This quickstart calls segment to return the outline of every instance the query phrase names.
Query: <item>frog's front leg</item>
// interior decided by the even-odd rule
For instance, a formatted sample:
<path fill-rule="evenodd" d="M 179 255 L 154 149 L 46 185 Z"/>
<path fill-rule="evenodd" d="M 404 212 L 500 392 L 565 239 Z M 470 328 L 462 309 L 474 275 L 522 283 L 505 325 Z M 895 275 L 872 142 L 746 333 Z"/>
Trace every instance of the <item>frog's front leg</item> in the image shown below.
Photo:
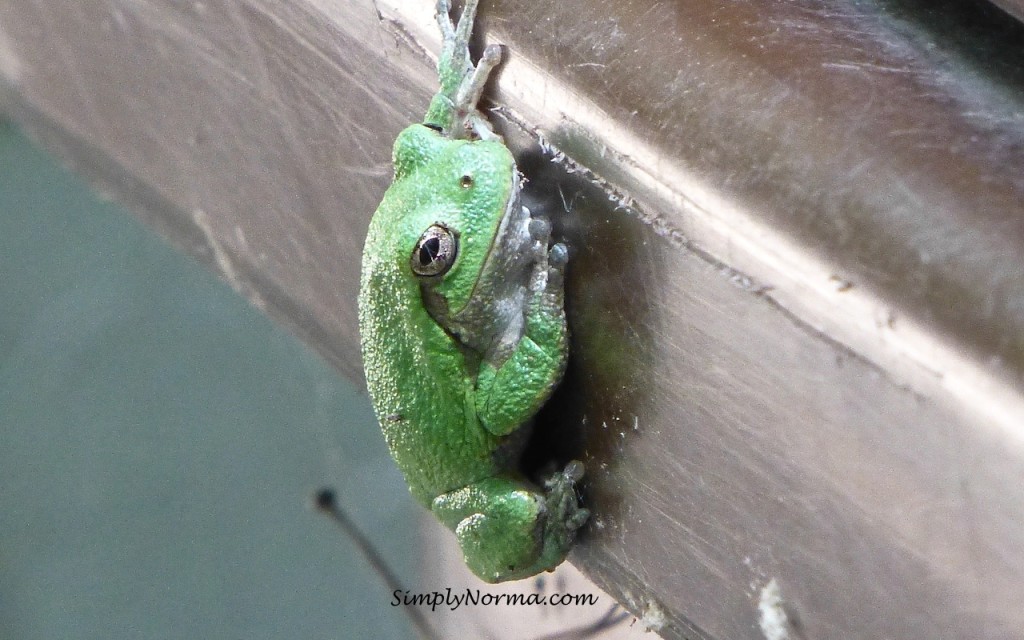
<path fill-rule="evenodd" d="M 505 476 L 492 477 L 440 496 L 434 500 L 432 510 L 439 519 L 454 531 L 462 549 L 467 566 L 485 582 L 496 582 L 525 578 L 552 569 L 562 562 L 571 546 L 577 530 L 587 519 L 589 512 L 578 506 L 574 485 L 583 474 L 581 463 L 573 462 L 546 482 L 546 494 L 542 495 L 521 481 Z"/>
<path fill-rule="evenodd" d="M 475 400 L 478 417 L 485 428 L 496 435 L 505 435 L 519 428 L 532 417 L 548 398 L 563 374 L 567 358 L 567 329 L 564 308 L 564 270 L 568 255 L 565 245 L 558 243 L 548 249 L 547 244 L 550 234 L 550 226 L 545 220 L 530 220 L 530 230 L 534 245 L 534 265 L 528 288 L 523 335 L 509 357 L 496 367 L 488 361 L 483 364 L 478 375 Z"/>

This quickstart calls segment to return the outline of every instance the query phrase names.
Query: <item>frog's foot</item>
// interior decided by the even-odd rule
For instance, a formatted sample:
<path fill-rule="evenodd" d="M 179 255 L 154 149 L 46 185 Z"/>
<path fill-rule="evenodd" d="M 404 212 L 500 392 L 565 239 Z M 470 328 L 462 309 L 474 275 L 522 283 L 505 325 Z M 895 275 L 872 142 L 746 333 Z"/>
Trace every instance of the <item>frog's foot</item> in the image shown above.
<path fill-rule="evenodd" d="M 442 36 L 442 48 L 438 63 L 438 71 L 441 87 L 431 104 L 424 122 L 439 127 L 453 139 L 468 138 L 471 134 L 482 139 L 498 139 L 485 117 L 476 108 L 491 71 L 500 63 L 502 52 L 499 45 L 490 45 L 486 47 L 479 62 L 474 66 L 471 60 L 468 46 L 477 8 L 478 0 L 466 0 L 463 11 L 457 25 L 450 18 L 451 0 L 438 0 L 436 7 L 436 17 Z"/>
<path fill-rule="evenodd" d="M 451 0 L 436 0 L 435 17 L 438 23 L 444 43 L 455 42 L 461 37 L 463 48 L 468 41 L 479 0 L 467 0 L 464 4 L 463 13 L 458 26 L 451 19 Z"/>
<path fill-rule="evenodd" d="M 514 478 L 502 476 L 492 477 L 439 496 L 433 501 L 432 509 L 437 517 L 454 531 L 462 549 L 467 566 L 483 581 L 496 582 L 526 578 L 553 569 L 563 561 L 574 540 L 576 532 L 588 518 L 589 512 L 579 506 L 574 484 L 583 476 L 583 465 L 572 461 L 565 469 L 546 480 L 544 494 Z"/>
<path fill-rule="evenodd" d="M 590 511 L 580 506 L 575 486 L 584 475 L 584 467 L 582 463 L 574 460 L 568 463 L 562 471 L 555 473 L 545 481 L 546 496 L 545 501 L 547 512 L 544 533 L 544 556 L 551 554 L 552 559 L 559 558 L 551 567 L 560 562 L 572 545 L 577 532 L 589 518 Z"/>

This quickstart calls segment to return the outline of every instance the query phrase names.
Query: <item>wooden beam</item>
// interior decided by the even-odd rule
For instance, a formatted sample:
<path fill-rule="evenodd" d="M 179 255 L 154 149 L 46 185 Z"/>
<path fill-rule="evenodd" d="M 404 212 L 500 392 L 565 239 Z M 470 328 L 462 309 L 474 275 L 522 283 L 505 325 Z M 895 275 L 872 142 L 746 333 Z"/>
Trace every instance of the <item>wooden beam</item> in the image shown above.
<path fill-rule="evenodd" d="M 1008 638 L 1024 635 L 1024 312 L 1024 125 L 1023 27 L 995 10 L 951 3 L 748 2 L 744 3 L 570 1 L 528 4 L 496 0 L 481 6 L 479 39 L 506 43 L 509 58 L 494 88 L 494 120 L 522 160 L 534 206 L 549 213 L 573 252 L 568 285 L 573 354 L 568 378 L 538 426 L 576 434 L 589 473 L 586 497 L 595 517 L 572 560 L 640 614 L 662 621 L 665 638 L 763 639 L 765 611 L 788 616 L 789 637 Z M 210 0 L 183 3 L 26 0 L 0 9 L 0 65 L 7 108 L 44 142 L 302 336 L 349 377 L 360 378 L 354 301 L 365 226 L 390 178 L 389 147 L 398 130 L 421 117 L 435 85 L 431 60 L 438 46 L 429 2 Z"/>

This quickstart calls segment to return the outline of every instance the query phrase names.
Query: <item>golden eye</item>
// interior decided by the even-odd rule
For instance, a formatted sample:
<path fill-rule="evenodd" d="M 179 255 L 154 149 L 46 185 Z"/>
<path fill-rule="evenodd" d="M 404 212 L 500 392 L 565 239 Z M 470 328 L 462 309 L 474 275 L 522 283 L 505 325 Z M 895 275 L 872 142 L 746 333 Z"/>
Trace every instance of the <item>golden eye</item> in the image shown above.
<path fill-rule="evenodd" d="M 411 267 L 414 273 L 421 276 L 440 276 L 447 272 L 454 263 L 457 252 L 457 239 L 451 230 L 439 224 L 433 224 L 421 236 L 413 250 L 410 261 Z"/>
<path fill-rule="evenodd" d="M 470 188 L 473 184 L 474 180 L 472 175 L 465 174 L 460 177 L 460 186 L 465 189 Z"/>

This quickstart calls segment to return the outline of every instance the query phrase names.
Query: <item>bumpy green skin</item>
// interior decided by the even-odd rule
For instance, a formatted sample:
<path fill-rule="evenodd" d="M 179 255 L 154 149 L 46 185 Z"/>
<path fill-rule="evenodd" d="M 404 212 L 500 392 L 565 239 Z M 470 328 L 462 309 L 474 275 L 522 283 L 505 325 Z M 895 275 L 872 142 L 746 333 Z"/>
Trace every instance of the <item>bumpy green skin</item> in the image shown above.
<path fill-rule="evenodd" d="M 515 470 L 528 423 L 562 376 L 567 355 L 562 276 L 567 251 L 560 243 L 548 248 L 549 226 L 533 219 L 519 203 L 520 176 L 510 153 L 475 107 L 488 71 L 499 61 L 498 49 L 490 49 L 475 68 L 466 49 L 477 1 L 468 0 L 457 28 L 448 18 L 448 1 L 440 0 L 437 13 L 445 45 L 438 65 L 441 87 L 422 125 L 412 125 L 400 134 L 393 149 L 395 176 L 371 222 L 363 255 L 359 310 L 363 358 L 369 392 L 388 444 L 415 497 L 456 533 L 469 568 L 488 583 L 528 577 L 561 564 L 588 512 L 579 507 L 573 486 L 583 473 L 576 461 L 548 480 L 543 491 L 523 480 Z M 457 238 L 457 253 L 449 269 L 441 275 L 417 275 L 412 266 L 421 236 L 431 225 L 442 225 Z"/>

